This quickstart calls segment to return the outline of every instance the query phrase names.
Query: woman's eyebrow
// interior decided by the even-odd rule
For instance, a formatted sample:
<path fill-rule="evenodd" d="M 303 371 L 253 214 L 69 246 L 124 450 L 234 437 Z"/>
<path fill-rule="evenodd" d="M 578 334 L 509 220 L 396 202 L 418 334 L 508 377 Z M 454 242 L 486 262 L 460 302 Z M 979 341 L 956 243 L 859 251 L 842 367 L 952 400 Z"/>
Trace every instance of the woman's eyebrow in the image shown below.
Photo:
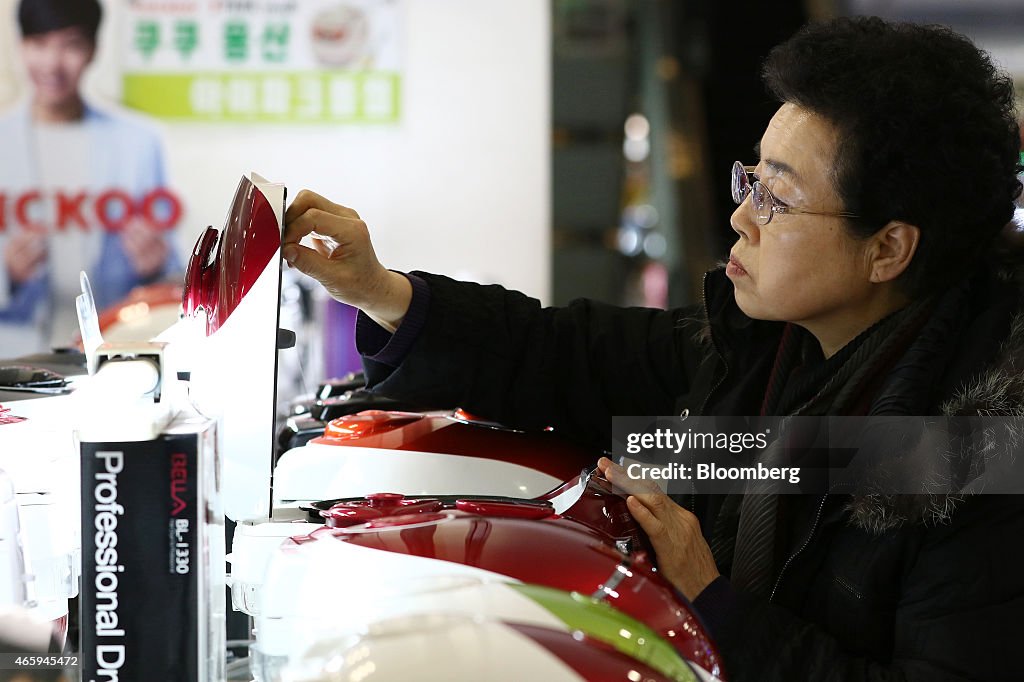
<path fill-rule="evenodd" d="M 774 159 L 761 159 L 761 144 L 759 140 L 753 147 L 754 155 L 758 160 L 768 166 L 778 175 L 782 174 L 787 175 L 792 179 L 798 182 L 803 182 L 800 174 L 790 165 L 786 162 Z"/>
<path fill-rule="evenodd" d="M 786 162 L 774 159 L 761 159 L 761 144 L 759 140 L 753 147 L 753 150 L 758 163 L 762 163 L 767 166 L 773 171 L 772 175 L 788 177 L 792 181 L 797 184 L 802 184 L 802 179 L 799 173 L 790 165 Z"/>
<path fill-rule="evenodd" d="M 798 183 L 802 182 L 801 177 L 792 166 L 782 161 L 771 159 L 762 159 L 761 161 L 766 165 L 773 169 L 777 175 L 784 175 Z"/>

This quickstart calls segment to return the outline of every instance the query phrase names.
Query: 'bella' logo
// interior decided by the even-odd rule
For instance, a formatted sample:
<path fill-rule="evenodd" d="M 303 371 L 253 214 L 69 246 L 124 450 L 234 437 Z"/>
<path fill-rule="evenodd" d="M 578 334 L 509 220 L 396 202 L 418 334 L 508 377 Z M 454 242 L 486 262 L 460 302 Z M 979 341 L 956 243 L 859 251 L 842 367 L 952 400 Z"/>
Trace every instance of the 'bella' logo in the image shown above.
<path fill-rule="evenodd" d="M 183 497 L 187 490 L 188 464 L 186 455 L 180 453 L 176 453 L 171 455 L 170 481 L 171 515 L 176 516 L 186 509 L 187 505 Z"/>

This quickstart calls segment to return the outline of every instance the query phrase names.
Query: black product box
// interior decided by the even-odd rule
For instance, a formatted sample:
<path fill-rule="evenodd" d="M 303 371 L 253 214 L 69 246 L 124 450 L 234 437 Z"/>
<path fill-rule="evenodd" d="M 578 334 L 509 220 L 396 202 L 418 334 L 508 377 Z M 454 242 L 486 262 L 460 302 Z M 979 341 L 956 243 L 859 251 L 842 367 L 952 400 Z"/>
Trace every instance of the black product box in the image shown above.
<path fill-rule="evenodd" d="M 83 682 L 158 680 L 170 682 L 207 682 L 224 679 L 224 529 L 219 497 L 217 450 L 214 423 L 200 418 L 182 418 L 172 423 L 157 439 L 139 442 L 81 442 L 82 537 L 81 656 Z"/>

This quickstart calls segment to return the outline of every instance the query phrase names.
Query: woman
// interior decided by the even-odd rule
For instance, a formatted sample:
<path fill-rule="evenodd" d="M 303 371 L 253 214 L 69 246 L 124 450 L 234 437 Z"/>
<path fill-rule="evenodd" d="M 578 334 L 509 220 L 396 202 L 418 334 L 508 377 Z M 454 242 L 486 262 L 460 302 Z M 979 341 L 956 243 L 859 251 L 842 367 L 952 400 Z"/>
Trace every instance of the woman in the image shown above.
<path fill-rule="evenodd" d="M 287 211 L 284 257 L 322 282 L 334 296 L 364 311 L 357 333 L 370 384 L 383 394 L 431 404 L 447 403 L 521 427 L 553 426 L 606 448 L 613 415 L 938 415 L 1024 415 L 1024 323 L 1016 262 L 994 262 L 1001 230 L 1012 217 L 1019 149 L 1012 85 L 970 41 L 947 30 L 852 17 L 807 27 L 771 53 L 763 70 L 767 87 L 782 104 L 759 141 L 757 166 L 733 168 L 735 244 L 726 267 L 706 275 L 703 310 L 626 310 L 580 300 L 563 309 L 544 309 L 522 294 L 421 273 L 406 276 L 382 269 L 356 212 L 304 191 Z M 1018 496 L 891 496 L 843 491 L 821 496 L 708 496 L 689 511 L 602 459 L 603 473 L 631 494 L 629 508 L 651 538 L 660 568 L 710 623 L 733 680 L 1019 680 L 1014 644 L 1024 635 L 1024 505 Z M 338 242 L 337 250 L 301 248 L 296 241 L 314 231 Z"/>

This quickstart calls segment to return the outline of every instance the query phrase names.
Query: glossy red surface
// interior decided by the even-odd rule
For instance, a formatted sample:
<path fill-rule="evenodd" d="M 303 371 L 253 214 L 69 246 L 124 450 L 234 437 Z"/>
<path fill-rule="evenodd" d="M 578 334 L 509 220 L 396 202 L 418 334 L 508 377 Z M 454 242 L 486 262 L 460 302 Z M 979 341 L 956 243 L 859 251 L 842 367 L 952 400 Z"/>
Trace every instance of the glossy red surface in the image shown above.
<path fill-rule="evenodd" d="M 564 512 L 563 516 L 582 522 L 603 532 L 620 542 L 626 542 L 631 549 L 654 553 L 649 540 L 629 511 L 624 498 L 613 491 L 611 483 L 596 473 L 591 476 L 581 497 L 569 508 Z M 548 500 L 563 489 L 560 488 L 540 498 Z"/>
<path fill-rule="evenodd" d="M 267 266 L 280 247 L 281 229 L 273 209 L 265 197 L 249 179 L 243 177 L 237 189 L 224 227 L 220 234 L 210 226 L 198 239 L 186 271 L 183 305 L 185 314 L 192 315 L 201 307 L 207 312 L 207 335 L 213 334 L 227 320 Z"/>
<path fill-rule="evenodd" d="M 542 519 L 554 516 L 554 511 L 549 505 L 524 502 L 520 503 L 504 502 L 488 500 L 461 499 L 456 501 L 456 508 L 463 511 L 485 516 L 528 519 Z"/>
<path fill-rule="evenodd" d="M 325 435 L 310 442 L 322 444 L 420 451 L 489 459 L 516 464 L 540 471 L 562 480 L 576 476 L 582 469 L 592 467 L 601 454 L 583 449 L 551 432 L 523 432 L 494 428 L 488 422 L 478 423 L 452 420 L 448 413 L 416 413 L 369 410 L 331 420 L 325 430 Z"/>
<path fill-rule="evenodd" d="M 370 507 L 379 508 L 390 508 L 401 505 L 407 502 L 405 494 L 397 493 L 392 493 L 383 492 L 379 493 L 373 493 L 365 496 L 365 501 Z"/>
<path fill-rule="evenodd" d="M 506 626 L 529 638 L 549 651 L 588 682 L 671 682 L 668 678 L 645 664 L 597 640 L 578 633 L 571 633 L 538 626 L 518 623 L 506 623 Z"/>
<path fill-rule="evenodd" d="M 380 436 L 396 429 L 424 419 L 426 417 L 421 413 L 375 410 L 366 410 L 361 412 L 330 421 L 325 428 L 324 436 L 317 442 L 326 442 L 337 445 L 344 445 L 348 441 L 354 441 L 358 439 L 367 439 L 372 436 Z"/>
<path fill-rule="evenodd" d="M 406 499 L 400 494 L 384 493 L 367 496 L 367 500 L 356 500 L 335 505 L 331 508 L 320 513 L 328 527 L 342 527 L 365 523 L 387 516 L 437 512 L 443 507 L 439 500 L 423 499 Z"/>
<path fill-rule="evenodd" d="M 399 529 L 406 530 L 412 526 L 427 526 L 443 520 L 447 518 L 446 514 L 436 513 L 410 513 L 397 516 L 391 516 L 385 517 L 371 521 L 366 524 L 366 528 L 370 530 L 383 529 Z"/>
<path fill-rule="evenodd" d="M 643 553 L 625 555 L 611 547 L 607 535 L 585 524 L 563 517 L 551 516 L 541 519 L 517 518 L 506 515 L 481 515 L 458 509 L 434 514 L 403 515 L 401 525 L 385 527 L 386 516 L 368 523 L 341 528 L 325 527 L 307 536 L 290 539 L 295 545 L 313 541 L 340 541 L 380 550 L 435 559 L 479 568 L 527 582 L 590 595 L 603 599 L 657 631 L 685 657 L 717 675 L 722 674 L 719 656 L 709 638 L 683 598 L 653 569 Z"/>
<path fill-rule="evenodd" d="M 212 265 L 219 232 L 211 226 L 206 228 L 197 240 L 190 257 L 185 276 L 182 298 L 183 311 L 185 315 L 192 316 L 202 307 L 209 305 L 206 301 L 211 301 L 213 297 L 213 287 L 216 271 Z"/>
<path fill-rule="evenodd" d="M 494 421 L 485 419 L 476 415 L 472 414 L 461 408 L 457 408 L 449 415 L 456 421 L 463 422 L 505 431 L 513 432 L 518 431 Z"/>

